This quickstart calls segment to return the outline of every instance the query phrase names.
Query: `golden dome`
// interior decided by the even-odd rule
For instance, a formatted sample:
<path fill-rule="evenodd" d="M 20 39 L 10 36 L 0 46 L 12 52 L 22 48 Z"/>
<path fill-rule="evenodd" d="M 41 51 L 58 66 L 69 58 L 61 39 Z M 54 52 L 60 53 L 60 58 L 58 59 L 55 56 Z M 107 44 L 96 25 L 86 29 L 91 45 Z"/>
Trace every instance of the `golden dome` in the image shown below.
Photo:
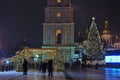
<path fill-rule="evenodd" d="M 105 20 L 105 28 L 103 30 L 102 34 L 111 34 L 111 32 L 108 28 L 108 20 Z"/>
<path fill-rule="evenodd" d="M 102 34 L 111 34 L 110 30 L 108 28 L 104 28 Z"/>

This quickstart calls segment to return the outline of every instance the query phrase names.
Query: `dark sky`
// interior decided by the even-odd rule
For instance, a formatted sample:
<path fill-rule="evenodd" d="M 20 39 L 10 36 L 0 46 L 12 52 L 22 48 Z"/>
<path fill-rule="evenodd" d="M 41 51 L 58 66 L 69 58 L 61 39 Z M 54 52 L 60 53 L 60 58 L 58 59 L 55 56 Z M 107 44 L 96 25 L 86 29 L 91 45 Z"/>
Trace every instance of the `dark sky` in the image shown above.
<path fill-rule="evenodd" d="M 32 44 L 35 47 L 39 47 L 42 43 L 42 24 L 44 21 L 44 7 L 46 7 L 46 0 L 0 0 L 0 48 L 5 46 L 6 45 L 12 46 L 15 45 L 15 44 L 23 41 L 24 36 L 27 38 L 28 42 Z M 120 20 L 119 22 L 120 16 L 120 7 L 119 0 L 72 0 L 72 5 L 74 9 L 74 16 L 75 16 L 74 20 L 76 24 L 76 29 L 74 30 L 78 30 L 78 26 L 81 32 L 82 31 L 87 27 L 89 27 L 91 22 L 91 19 L 94 15 L 96 18 L 96 22 L 99 29 L 100 30 L 102 30 L 104 27 L 104 21 L 106 17 L 109 21 L 109 25 L 110 31 L 111 29 L 114 34 L 120 34 L 120 33 L 118 33 L 120 29 Z"/>

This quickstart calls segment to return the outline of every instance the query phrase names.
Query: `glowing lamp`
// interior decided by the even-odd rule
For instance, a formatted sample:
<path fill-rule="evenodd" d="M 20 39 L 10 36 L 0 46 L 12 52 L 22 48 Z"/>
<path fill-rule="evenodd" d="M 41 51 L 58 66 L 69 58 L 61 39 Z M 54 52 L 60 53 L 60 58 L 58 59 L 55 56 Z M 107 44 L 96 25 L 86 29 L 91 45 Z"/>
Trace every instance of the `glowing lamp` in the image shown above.
<path fill-rule="evenodd" d="M 37 54 L 36 57 L 37 58 L 40 56 Z"/>
<path fill-rule="evenodd" d="M 7 60 L 6 63 L 7 64 L 11 63 Z"/>

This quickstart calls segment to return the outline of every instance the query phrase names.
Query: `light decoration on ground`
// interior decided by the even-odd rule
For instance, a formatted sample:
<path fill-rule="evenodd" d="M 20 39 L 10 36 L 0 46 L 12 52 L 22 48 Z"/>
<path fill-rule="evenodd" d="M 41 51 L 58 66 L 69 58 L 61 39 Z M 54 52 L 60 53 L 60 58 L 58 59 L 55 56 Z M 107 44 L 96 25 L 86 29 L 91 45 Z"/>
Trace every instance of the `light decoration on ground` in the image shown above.
<path fill-rule="evenodd" d="M 114 55 L 110 56 L 105 56 L 105 59 L 106 63 L 120 63 L 120 55 Z"/>
<path fill-rule="evenodd" d="M 111 49 L 107 49 L 105 57 L 105 62 L 108 63 L 120 63 L 120 50 Z"/>

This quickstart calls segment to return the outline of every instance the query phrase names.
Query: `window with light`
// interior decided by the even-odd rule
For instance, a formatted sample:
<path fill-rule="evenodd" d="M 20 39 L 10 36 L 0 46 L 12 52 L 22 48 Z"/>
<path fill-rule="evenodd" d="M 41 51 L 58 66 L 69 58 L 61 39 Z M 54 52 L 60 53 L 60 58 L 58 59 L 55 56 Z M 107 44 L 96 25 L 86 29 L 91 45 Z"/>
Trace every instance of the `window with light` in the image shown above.
<path fill-rule="evenodd" d="M 56 17 L 59 17 L 57 18 L 61 17 L 61 13 L 59 11 L 56 15 Z"/>
<path fill-rule="evenodd" d="M 55 0 L 58 2 L 56 3 L 61 3 L 61 0 Z"/>
<path fill-rule="evenodd" d="M 61 33 L 62 33 L 60 29 L 57 29 L 56 32 L 56 44 L 61 44 Z"/>

